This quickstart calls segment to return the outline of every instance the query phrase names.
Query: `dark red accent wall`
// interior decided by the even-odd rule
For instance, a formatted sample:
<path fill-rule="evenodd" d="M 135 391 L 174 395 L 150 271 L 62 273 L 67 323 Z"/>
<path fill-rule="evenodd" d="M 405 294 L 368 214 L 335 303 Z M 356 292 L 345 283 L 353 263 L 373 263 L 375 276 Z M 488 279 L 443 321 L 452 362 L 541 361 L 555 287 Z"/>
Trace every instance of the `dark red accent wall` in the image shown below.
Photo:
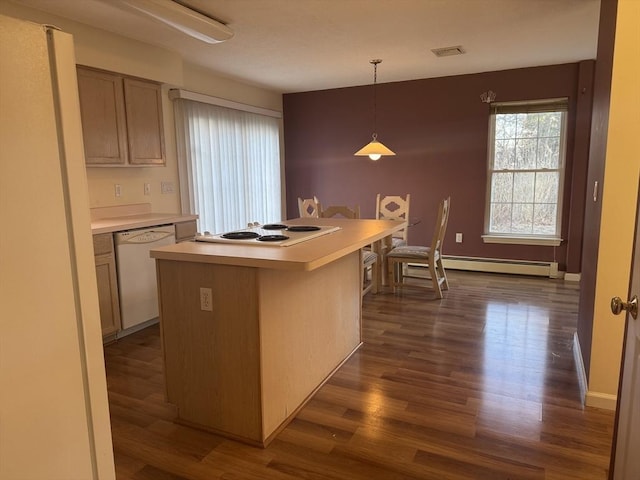
<path fill-rule="evenodd" d="M 325 204 L 360 204 L 362 217 L 374 218 L 376 193 L 396 195 L 411 194 L 411 220 L 420 222 L 409 229 L 409 242 L 428 245 L 436 219 L 438 201 L 451 195 L 451 212 L 443 254 L 449 255 L 559 262 L 561 270 L 579 273 L 582 243 L 582 225 L 590 131 L 591 103 L 583 100 L 591 97 L 593 60 L 577 63 L 392 83 L 377 83 L 377 131 L 380 141 L 396 152 L 396 157 L 384 157 L 376 162 L 364 157 L 356 157 L 352 154 L 370 141 L 373 130 L 373 85 L 284 95 L 285 170 L 288 218 L 297 217 L 297 197 L 309 198 L 315 195 Z M 480 94 L 488 90 L 496 91 L 499 102 L 569 97 L 568 138 L 562 226 L 563 244 L 558 247 L 486 244 L 482 242 L 485 208 L 489 106 L 480 100 Z M 455 232 L 463 233 L 464 243 L 455 243 Z M 379 70 L 379 81 L 384 79 L 384 70 Z"/>
<path fill-rule="evenodd" d="M 593 329 L 597 267 L 602 204 L 601 199 L 603 187 L 607 140 L 613 60 L 617 11 L 617 0 L 601 0 L 600 15 L 597 60 L 595 72 L 591 138 L 587 180 L 587 190 L 584 219 L 584 239 L 583 244 L 581 286 L 578 316 L 577 333 L 587 378 L 589 377 Z M 598 193 L 596 201 L 592 200 L 595 181 L 598 181 Z"/>

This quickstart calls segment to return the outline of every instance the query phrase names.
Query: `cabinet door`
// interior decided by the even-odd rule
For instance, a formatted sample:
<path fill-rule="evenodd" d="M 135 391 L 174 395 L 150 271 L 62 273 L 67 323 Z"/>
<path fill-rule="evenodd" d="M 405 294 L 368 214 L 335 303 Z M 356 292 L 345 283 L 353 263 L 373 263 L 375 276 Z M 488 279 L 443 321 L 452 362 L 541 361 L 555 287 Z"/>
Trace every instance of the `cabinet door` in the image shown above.
<path fill-rule="evenodd" d="M 102 332 L 103 337 L 114 334 L 121 329 L 121 323 L 115 259 L 113 237 L 111 233 L 105 234 L 97 234 L 93 236 L 93 241 L 95 260 L 99 304 Z"/>
<path fill-rule="evenodd" d="M 129 163 L 133 165 L 165 165 L 165 150 L 162 117 L 161 90 L 160 85 L 128 78 L 124 78 L 124 86 L 125 108 L 127 121 L 129 153 Z"/>
<path fill-rule="evenodd" d="M 127 160 L 127 148 L 126 119 L 124 107 L 123 86 L 123 78 L 117 75 L 81 68 L 77 68 L 78 82 L 86 164 L 91 165 L 125 165 Z"/>
<path fill-rule="evenodd" d="M 112 255 L 101 255 L 95 257 L 99 304 L 102 332 L 103 337 L 118 332 L 121 328 L 119 305 L 115 264 L 114 256 Z"/>

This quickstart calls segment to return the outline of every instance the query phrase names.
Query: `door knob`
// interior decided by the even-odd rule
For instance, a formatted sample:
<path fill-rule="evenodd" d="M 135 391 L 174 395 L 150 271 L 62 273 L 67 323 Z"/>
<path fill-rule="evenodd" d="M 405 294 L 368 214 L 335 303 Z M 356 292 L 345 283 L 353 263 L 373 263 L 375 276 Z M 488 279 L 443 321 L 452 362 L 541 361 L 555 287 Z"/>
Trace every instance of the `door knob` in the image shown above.
<path fill-rule="evenodd" d="M 630 302 L 625 302 L 619 297 L 613 297 L 611 301 L 611 309 L 614 314 L 619 315 L 624 309 L 635 319 L 637 319 L 638 311 L 638 299 L 637 295 L 634 295 Z"/>

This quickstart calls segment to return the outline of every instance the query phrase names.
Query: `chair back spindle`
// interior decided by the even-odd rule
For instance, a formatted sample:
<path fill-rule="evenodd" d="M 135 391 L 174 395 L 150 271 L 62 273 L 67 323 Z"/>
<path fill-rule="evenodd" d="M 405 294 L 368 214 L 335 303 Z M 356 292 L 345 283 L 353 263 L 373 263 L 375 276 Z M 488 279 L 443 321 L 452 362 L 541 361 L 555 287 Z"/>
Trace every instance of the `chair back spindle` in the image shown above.
<path fill-rule="evenodd" d="M 376 219 L 387 220 L 405 221 L 408 223 L 409 219 L 410 199 L 410 194 L 406 194 L 404 198 L 402 196 L 392 195 L 384 196 L 377 193 L 376 202 Z M 408 241 L 408 230 L 407 227 L 393 234 L 393 246 L 406 245 Z"/>
<path fill-rule="evenodd" d="M 313 198 L 305 199 L 298 197 L 299 216 L 302 218 L 318 218 L 321 210 L 321 204 L 317 197 L 314 196 Z"/>
<path fill-rule="evenodd" d="M 323 218 L 341 217 L 351 219 L 360 219 L 360 207 L 357 205 L 353 208 L 343 205 L 332 205 L 320 210 L 320 217 Z"/>

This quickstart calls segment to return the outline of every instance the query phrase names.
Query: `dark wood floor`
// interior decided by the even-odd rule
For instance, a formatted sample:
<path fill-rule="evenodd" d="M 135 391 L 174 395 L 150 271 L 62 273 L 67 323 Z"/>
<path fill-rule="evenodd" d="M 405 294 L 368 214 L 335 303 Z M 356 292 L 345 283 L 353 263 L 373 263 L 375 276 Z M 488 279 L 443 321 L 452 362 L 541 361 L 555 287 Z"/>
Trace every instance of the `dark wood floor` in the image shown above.
<path fill-rule="evenodd" d="M 432 300 L 430 294 L 410 290 L 402 294 L 367 295 L 364 300 L 364 345 L 315 396 L 266 449 L 255 448 L 173 423 L 174 411 L 164 400 L 162 362 L 158 327 L 151 327 L 105 347 L 107 374 L 117 475 L 118 480 L 239 479 L 386 479 L 461 479 L 511 480 L 522 479 L 575 480 L 606 479 L 614 413 L 582 406 L 571 346 L 577 315 L 578 286 L 549 279 L 449 271 L 451 288 L 441 302 Z"/>

